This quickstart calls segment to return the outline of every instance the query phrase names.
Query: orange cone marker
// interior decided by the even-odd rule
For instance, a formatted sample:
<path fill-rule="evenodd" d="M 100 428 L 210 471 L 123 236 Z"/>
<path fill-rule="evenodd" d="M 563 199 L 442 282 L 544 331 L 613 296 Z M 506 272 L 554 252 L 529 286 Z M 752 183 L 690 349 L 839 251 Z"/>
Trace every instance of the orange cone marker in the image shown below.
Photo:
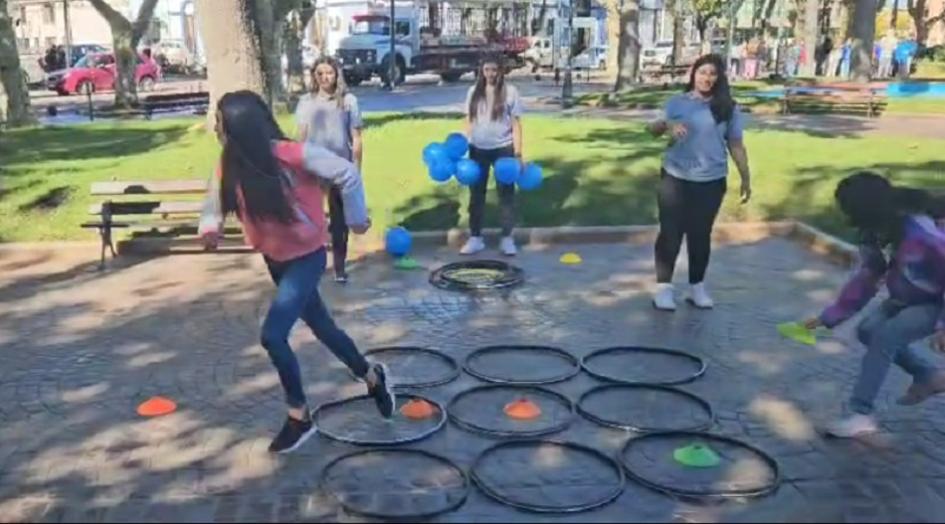
<path fill-rule="evenodd" d="M 177 408 L 176 403 L 169 399 L 159 396 L 155 396 L 140 404 L 137 410 L 138 414 L 143 417 L 154 417 L 166 415 L 174 412 Z"/>
<path fill-rule="evenodd" d="M 542 412 L 539 406 L 528 399 L 523 397 L 506 405 L 504 411 L 507 416 L 514 419 L 525 420 L 530 420 L 540 417 Z"/>
<path fill-rule="evenodd" d="M 417 420 L 427 419 L 433 416 L 435 412 L 435 409 L 433 405 L 425 400 L 421 399 L 412 399 L 402 406 L 400 410 L 400 413 L 407 418 Z"/>

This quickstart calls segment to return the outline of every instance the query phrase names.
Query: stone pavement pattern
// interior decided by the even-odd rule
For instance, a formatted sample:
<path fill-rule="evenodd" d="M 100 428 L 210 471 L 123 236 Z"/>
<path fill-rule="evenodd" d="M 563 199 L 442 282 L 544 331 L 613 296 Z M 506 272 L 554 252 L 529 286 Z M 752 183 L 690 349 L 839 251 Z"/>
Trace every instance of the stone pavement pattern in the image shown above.
<path fill-rule="evenodd" d="M 95 251 L 78 252 L 53 247 L 24 251 L 0 250 L 0 521 L 177 521 L 364 520 L 346 513 L 316 487 L 323 464 L 353 447 L 314 438 L 293 456 L 273 458 L 265 450 L 283 415 L 280 389 L 264 351 L 257 344 L 259 322 L 272 291 L 259 257 L 247 254 L 185 255 L 146 259 L 124 258 L 105 273 L 95 272 Z M 683 308 L 673 316 L 652 311 L 647 296 L 652 263 L 650 246 L 592 245 L 527 248 L 515 262 L 527 270 L 528 284 L 512 293 L 472 296 L 437 290 L 426 284 L 426 272 L 396 272 L 383 258 L 359 262 L 346 289 L 327 281 L 321 287 L 338 320 L 363 347 L 415 344 L 441 349 L 459 360 L 476 347 L 499 343 L 552 344 L 581 356 L 599 347 L 632 344 L 683 348 L 707 359 L 707 376 L 683 388 L 709 399 L 718 413 L 717 432 L 746 440 L 778 458 L 786 481 L 776 495 L 753 501 L 699 506 L 677 501 L 631 483 L 617 502 L 593 513 L 545 519 L 559 521 L 942 521 L 945 517 L 945 402 L 939 398 L 911 410 L 894 406 L 908 379 L 895 370 L 881 397 L 884 436 L 865 443 L 827 441 L 816 436 L 815 425 L 837 414 L 858 365 L 860 350 L 849 342 L 851 329 L 842 329 L 813 349 L 780 341 L 774 324 L 814 312 L 831 297 L 846 273 L 783 238 L 719 247 L 711 274 L 718 307 L 709 313 Z M 293 333 L 312 404 L 358 394 L 363 390 L 302 326 Z M 451 426 L 416 447 L 442 453 L 466 467 L 491 441 Z M 495 504 L 474 490 L 464 507 L 439 521 L 531 521 L 536 517 Z M 557 436 L 615 453 L 629 435 L 580 420 Z M 175 415 L 144 421 L 133 412 L 137 403 L 154 394 L 168 395 L 180 404 Z M 426 393 L 443 402 L 478 382 L 467 376 Z M 575 399 L 597 382 L 582 375 L 551 388 Z M 418 252 L 419 261 L 433 267 L 456 258 L 442 249 Z M 572 248 L 583 254 L 584 265 L 569 267 L 558 264 L 559 254 Z"/>

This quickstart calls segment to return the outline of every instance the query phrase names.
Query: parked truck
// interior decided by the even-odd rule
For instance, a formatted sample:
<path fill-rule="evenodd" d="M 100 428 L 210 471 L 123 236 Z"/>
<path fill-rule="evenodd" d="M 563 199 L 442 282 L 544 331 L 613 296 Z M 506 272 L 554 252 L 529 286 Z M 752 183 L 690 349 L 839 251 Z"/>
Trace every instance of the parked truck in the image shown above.
<path fill-rule="evenodd" d="M 454 2 L 432 1 L 396 2 L 394 26 L 395 50 L 391 56 L 390 41 L 391 28 L 389 6 L 381 6 L 363 14 L 354 16 L 351 35 L 341 40 L 336 54 L 343 67 L 346 83 L 356 85 L 377 75 L 386 83 L 402 84 L 408 74 L 430 73 L 439 75 L 444 82 L 455 82 L 466 72 L 473 72 L 484 55 L 504 57 L 506 68 L 511 69 L 524 65 L 523 53 L 527 50 L 528 3 L 508 0 L 483 0 Z M 391 60 L 394 66 L 391 79 Z"/>

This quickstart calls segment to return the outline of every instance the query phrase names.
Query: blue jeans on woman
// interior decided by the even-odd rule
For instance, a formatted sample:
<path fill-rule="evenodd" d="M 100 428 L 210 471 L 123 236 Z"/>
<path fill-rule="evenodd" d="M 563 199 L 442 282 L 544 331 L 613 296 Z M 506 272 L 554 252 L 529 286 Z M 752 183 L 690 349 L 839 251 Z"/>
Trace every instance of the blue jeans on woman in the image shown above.
<path fill-rule="evenodd" d="M 287 338 L 299 317 L 309 326 L 315 336 L 358 377 L 363 377 L 367 374 L 369 365 L 351 338 L 335 324 L 319 294 L 318 285 L 326 267 L 326 250 L 322 248 L 311 253 L 292 260 L 280 262 L 265 258 L 271 276 L 278 288 L 262 327 L 261 342 L 278 372 L 288 405 L 292 408 L 304 408 L 307 404 L 299 364 Z"/>
<path fill-rule="evenodd" d="M 916 347 L 914 343 L 932 335 L 943 306 L 940 302 L 908 306 L 888 299 L 865 318 L 857 327 L 857 337 L 867 348 L 850 402 L 850 409 L 856 413 L 866 415 L 873 413 L 875 400 L 893 362 L 912 376 L 915 383 L 924 383 L 941 370 L 921 347 Z"/>

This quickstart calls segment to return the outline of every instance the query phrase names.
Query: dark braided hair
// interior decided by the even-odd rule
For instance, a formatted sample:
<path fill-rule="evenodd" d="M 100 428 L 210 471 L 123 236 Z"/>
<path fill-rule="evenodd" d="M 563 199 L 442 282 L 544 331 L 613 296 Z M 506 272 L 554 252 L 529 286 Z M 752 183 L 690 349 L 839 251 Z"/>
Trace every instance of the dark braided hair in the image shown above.
<path fill-rule="evenodd" d="M 861 235 L 861 239 L 864 243 L 880 247 L 898 244 L 901 240 L 904 220 L 910 215 L 926 215 L 935 219 L 945 218 L 945 198 L 920 189 L 895 186 L 886 178 L 876 173 L 868 171 L 859 171 L 841 180 L 835 192 L 835 197 L 842 211 Z"/>

